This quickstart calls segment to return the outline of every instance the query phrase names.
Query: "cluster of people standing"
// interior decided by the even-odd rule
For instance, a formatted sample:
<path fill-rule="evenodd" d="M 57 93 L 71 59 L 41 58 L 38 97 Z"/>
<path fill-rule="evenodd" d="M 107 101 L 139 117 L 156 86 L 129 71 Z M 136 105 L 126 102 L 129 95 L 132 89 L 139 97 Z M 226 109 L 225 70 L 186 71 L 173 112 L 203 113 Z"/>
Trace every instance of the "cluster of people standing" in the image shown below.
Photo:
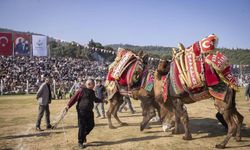
<path fill-rule="evenodd" d="M 92 79 L 88 79 L 84 82 L 80 83 L 80 84 L 76 92 L 72 96 L 65 107 L 66 112 L 76 103 L 76 107 L 78 119 L 78 142 L 79 148 L 85 148 L 86 146 L 87 138 L 86 140 L 87 135 L 91 132 L 95 125 L 94 118 L 94 114 L 93 110 L 95 107 L 96 114 L 96 118 L 103 117 L 101 118 L 106 118 L 105 114 L 104 103 L 107 103 L 106 98 L 105 100 L 106 91 L 101 79 L 95 81 Z M 51 81 L 51 78 L 47 77 L 44 83 L 42 84 L 37 92 L 37 96 L 36 97 L 39 105 L 38 118 L 37 116 L 36 129 L 38 131 L 44 131 L 41 128 L 41 120 L 45 112 L 46 124 L 46 129 L 51 129 L 52 127 L 50 120 L 50 112 L 49 105 L 51 102 L 52 97 L 51 96 L 51 89 L 50 85 Z M 125 106 L 128 102 L 129 108 L 132 114 L 136 113 L 135 112 L 130 101 L 129 97 L 124 97 L 124 104 L 120 108 L 120 113 L 124 109 L 126 110 Z"/>

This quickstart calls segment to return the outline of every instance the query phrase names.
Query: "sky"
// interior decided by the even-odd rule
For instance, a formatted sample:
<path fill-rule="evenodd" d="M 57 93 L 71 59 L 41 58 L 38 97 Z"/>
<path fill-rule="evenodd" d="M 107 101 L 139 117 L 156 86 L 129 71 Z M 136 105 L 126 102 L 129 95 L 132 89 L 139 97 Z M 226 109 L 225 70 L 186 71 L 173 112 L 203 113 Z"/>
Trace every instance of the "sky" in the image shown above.
<path fill-rule="evenodd" d="M 22 31 L 28 31 L 42 34 L 66 41 L 75 41 L 81 44 L 86 44 L 92 39 L 105 45 L 110 44 L 123 44 L 144 45 L 167 46 L 176 47 L 180 41 L 186 46 L 188 46 L 212 33 L 216 34 L 219 38 L 218 47 L 235 48 L 246 48 L 250 49 L 250 0 L 156 0 L 0 0 L 0 27 Z"/>

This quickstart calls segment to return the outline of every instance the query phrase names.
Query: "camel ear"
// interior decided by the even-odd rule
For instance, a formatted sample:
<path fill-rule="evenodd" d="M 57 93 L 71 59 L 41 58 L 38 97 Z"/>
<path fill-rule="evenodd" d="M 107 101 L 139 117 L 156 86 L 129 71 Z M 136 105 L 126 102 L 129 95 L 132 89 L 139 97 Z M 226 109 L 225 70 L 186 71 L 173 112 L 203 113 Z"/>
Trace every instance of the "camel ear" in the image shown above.
<path fill-rule="evenodd" d="M 172 57 L 174 58 L 177 52 L 176 48 L 172 48 Z"/>
<path fill-rule="evenodd" d="M 143 51 L 141 49 L 138 53 L 138 55 L 141 59 L 143 56 Z"/>
<path fill-rule="evenodd" d="M 148 61 L 148 54 L 146 52 L 144 55 L 143 53 L 142 59 L 144 63 L 147 63 Z"/>
<path fill-rule="evenodd" d="M 185 46 L 181 43 L 179 43 L 178 46 L 180 50 L 185 50 Z"/>

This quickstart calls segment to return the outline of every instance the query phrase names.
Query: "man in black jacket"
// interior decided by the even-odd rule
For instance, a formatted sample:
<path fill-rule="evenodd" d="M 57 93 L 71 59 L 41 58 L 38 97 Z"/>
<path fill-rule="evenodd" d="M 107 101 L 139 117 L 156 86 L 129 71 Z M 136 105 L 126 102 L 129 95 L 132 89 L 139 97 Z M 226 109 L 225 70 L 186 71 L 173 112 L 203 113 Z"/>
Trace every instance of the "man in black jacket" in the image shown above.
<path fill-rule="evenodd" d="M 78 120 L 78 129 L 79 127 L 78 134 L 78 143 L 80 148 L 84 148 L 87 146 L 82 144 L 87 142 L 86 137 L 91 131 L 94 127 L 95 126 L 94 119 L 94 114 L 92 110 L 94 106 L 94 104 L 93 102 L 99 103 L 103 102 L 95 96 L 95 93 L 93 89 L 95 85 L 94 80 L 90 79 L 86 81 L 86 87 L 81 87 L 74 95 L 69 101 L 66 107 L 65 108 L 67 112 L 70 107 L 72 107 L 77 101 L 76 110 L 77 108 Z"/>

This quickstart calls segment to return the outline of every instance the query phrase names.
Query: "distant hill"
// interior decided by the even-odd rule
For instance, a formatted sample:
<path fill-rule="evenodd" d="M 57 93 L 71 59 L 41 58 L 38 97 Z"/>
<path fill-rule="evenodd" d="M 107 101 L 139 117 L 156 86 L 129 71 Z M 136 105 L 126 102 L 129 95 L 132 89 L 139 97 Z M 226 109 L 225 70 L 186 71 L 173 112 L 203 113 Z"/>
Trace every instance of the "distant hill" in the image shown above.
<path fill-rule="evenodd" d="M 111 45 L 106 45 L 113 48 L 114 49 L 118 49 L 116 48 L 121 47 L 131 49 L 136 51 L 143 50 L 153 55 L 154 56 L 158 56 L 156 57 L 167 55 L 167 57 L 171 57 L 172 55 L 172 47 L 154 46 L 138 46 L 127 44 L 109 44 Z M 218 48 L 218 50 L 224 53 L 229 59 L 231 64 L 249 64 L 250 66 L 250 49 L 239 49 L 241 48 L 234 49 L 222 48 Z"/>
<path fill-rule="evenodd" d="M 150 54 L 150 56 L 155 57 L 166 56 L 170 58 L 172 54 L 172 48 L 174 47 L 170 47 L 156 46 L 139 46 L 127 44 L 109 44 L 111 45 L 107 45 L 105 46 L 111 47 L 115 50 L 116 50 L 120 47 L 130 49 L 135 51 L 139 51 L 142 50 Z"/>
<path fill-rule="evenodd" d="M 92 55 L 93 51 L 90 51 L 89 49 L 77 44 L 77 43 L 73 42 L 73 44 L 68 42 L 57 40 L 53 37 L 49 37 L 49 39 L 48 43 L 50 48 L 51 54 L 51 56 L 56 57 L 74 57 L 88 59 L 93 59 Z M 172 47 L 156 46 L 139 46 L 128 44 L 118 44 L 102 45 L 102 44 L 91 39 L 88 44 L 90 47 L 94 47 L 100 49 L 105 49 L 113 51 L 115 51 L 120 47 L 130 49 L 135 51 L 139 51 L 142 50 L 148 53 L 152 57 L 166 57 L 171 58 L 172 54 Z M 221 51 L 229 58 L 231 64 L 246 64 L 250 65 L 250 49 L 243 49 L 239 48 L 235 49 L 223 48 L 217 48 Z M 96 52 L 93 52 L 104 58 L 105 60 L 112 61 L 114 58 L 113 54 L 112 56 L 108 53 L 103 53 L 99 51 Z M 22 33 L 26 33 L 38 35 L 44 35 L 38 33 L 17 31 L 9 29 L 1 28 L 0 27 L 0 32 Z"/>

